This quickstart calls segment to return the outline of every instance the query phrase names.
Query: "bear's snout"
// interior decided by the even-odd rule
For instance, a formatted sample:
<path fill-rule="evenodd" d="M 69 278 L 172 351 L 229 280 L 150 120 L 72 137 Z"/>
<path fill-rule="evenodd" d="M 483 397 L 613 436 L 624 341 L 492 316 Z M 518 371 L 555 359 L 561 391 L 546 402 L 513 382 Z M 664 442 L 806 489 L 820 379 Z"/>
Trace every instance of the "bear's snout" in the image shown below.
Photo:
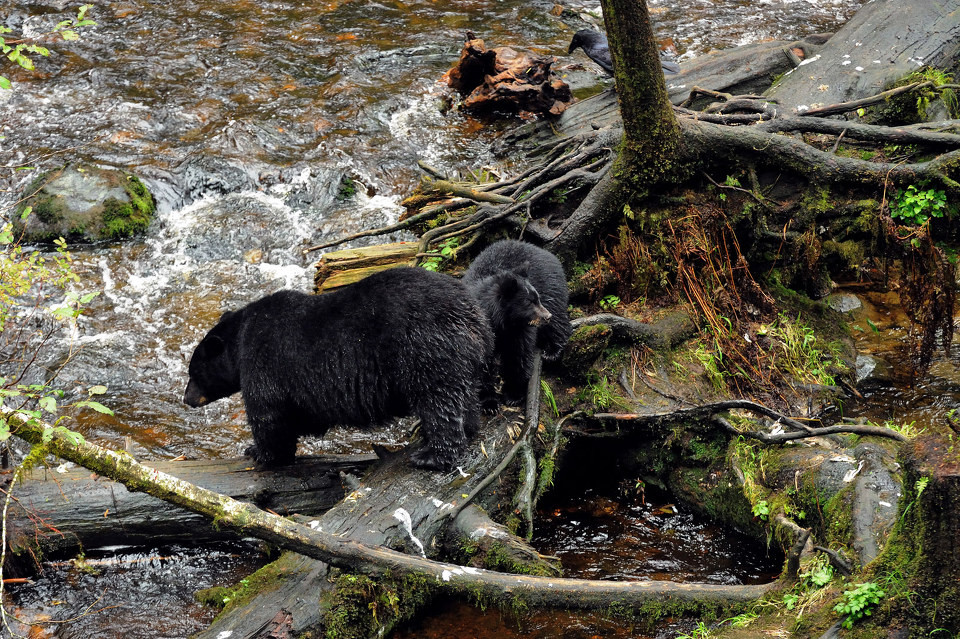
<path fill-rule="evenodd" d="M 535 314 L 529 323 L 533 326 L 537 326 L 548 323 L 551 319 L 552 315 L 546 308 L 540 305 L 535 308 Z"/>
<path fill-rule="evenodd" d="M 190 379 L 185 391 L 183 399 L 184 403 L 192 407 L 201 407 L 211 402 L 204 394 L 194 380 Z"/>

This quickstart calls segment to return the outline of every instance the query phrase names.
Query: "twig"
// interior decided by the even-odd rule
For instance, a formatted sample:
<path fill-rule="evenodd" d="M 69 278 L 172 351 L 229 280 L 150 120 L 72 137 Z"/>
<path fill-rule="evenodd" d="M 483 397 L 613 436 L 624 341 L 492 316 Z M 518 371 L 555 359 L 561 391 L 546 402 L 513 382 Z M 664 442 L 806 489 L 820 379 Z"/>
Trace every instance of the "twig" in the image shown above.
<path fill-rule="evenodd" d="M 824 117 L 832 115 L 836 115 L 856 110 L 863 107 L 883 102 L 892 97 L 905 93 L 913 91 L 936 86 L 932 81 L 925 81 L 923 82 L 917 82 L 885 91 L 870 97 L 864 98 L 858 100 L 841 103 L 804 111 L 803 115 L 810 117 Z"/>

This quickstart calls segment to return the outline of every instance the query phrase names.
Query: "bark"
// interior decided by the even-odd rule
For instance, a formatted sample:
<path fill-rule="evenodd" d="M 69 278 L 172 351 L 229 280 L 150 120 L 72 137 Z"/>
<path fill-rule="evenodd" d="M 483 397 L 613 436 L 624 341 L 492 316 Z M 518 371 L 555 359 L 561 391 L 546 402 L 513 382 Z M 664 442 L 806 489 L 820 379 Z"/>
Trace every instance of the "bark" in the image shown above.
<path fill-rule="evenodd" d="M 143 493 L 134 492 L 80 467 L 62 473 L 40 468 L 33 471 L 11 490 L 16 500 L 8 512 L 8 547 L 15 554 L 29 553 L 45 557 L 75 551 L 81 546 L 146 545 L 189 539 L 196 543 L 237 537 L 233 531 L 213 527 L 207 518 L 157 500 Z M 372 455 L 301 457 L 296 464 L 268 472 L 254 471 L 249 460 L 162 461 L 153 463 L 154 468 L 215 492 L 285 515 L 290 513 L 319 514 L 334 506 L 345 495 L 339 473 L 361 474 L 377 458 Z"/>
<path fill-rule="evenodd" d="M 866 4 L 799 70 L 787 76 L 766 94 L 777 99 L 784 108 L 793 111 L 852 100 L 876 94 L 904 76 L 924 66 L 930 66 L 951 72 L 957 69 L 960 46 L 960 3 L 955 0 L 940 2 L 903 2 L 899 0 L 875 0 Z"/>
<path fill-rule="evenodd" d="M 648 185 L 662 180 L 672 174 L 672 162 L 680 145 L 680 132 L 668 99 L 657 46 L 650 20 L 647 4 L 633 0 L 601 0 L 613 66 L 624 136 L 615 176 L 625 187 L 627 178 L 630 186 Z"/>

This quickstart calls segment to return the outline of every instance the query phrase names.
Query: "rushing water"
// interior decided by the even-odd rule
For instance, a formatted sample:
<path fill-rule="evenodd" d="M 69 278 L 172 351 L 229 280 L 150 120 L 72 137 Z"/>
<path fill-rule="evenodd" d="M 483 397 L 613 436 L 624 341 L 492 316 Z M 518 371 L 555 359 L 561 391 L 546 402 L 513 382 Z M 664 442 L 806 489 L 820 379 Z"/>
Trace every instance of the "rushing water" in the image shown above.
<path fill-rule="evenodd" d="M 417 0 L 385 2 L 271 0 L 119 1 L 96 4 L 88 15 L 99 24 L 83 31 L 80 42 L 53 44 L 51 58 L 38 60 L 37 73 L 0 68 L 15 83 L 13 91 L 0 92 L 0 166 L 54 167 L 77 158 L 123 168 L 141 175 L 159 200 L 158 217 L 144 238 L 120 244 L 75 248 L 85 290 L 102 290 L 71 339 L 79 351 L 62 372 L 64 384 L 108 384 L 104 399 L 116 416 L 81 415 L 80 428 L 90 440 L 119 448 L 127 437 L 140 458 L 238 456 L 249 441 L 241 404 L 236 398 L 196 411 L 181 405 L 188 356 L 193 346 L 221 312 L 283 287 L 309 289 L 315 255 L 303 256 L 302 249 L 318 241 L 397 219 L 400 199 L 418 182 L 417 159 L 451 172 L 495 162 L 488 149 L 503 123 L 481 122 L 443 106 L 446 89 L 436 81 L 457 58 L 464 31 L 473 30 L 491 46 L 510 45 L 559 56 L 555 69 L 585 62 L 582 54 L 566 58 L 566 45 L 578 24 L 566 24 L 549 14 L 554 3 L 536 0 L 474 0 L 452 3 Z M 51 567 L 36 589 L 22 589 L 20 602 L 28 616 L 74 617 L 91 605 L 108 610 L 85 620 L 80 634 L 53 626 L 55 636 L 130 637 L 124 629 L 131 618 L 182 637 L 209 621 L 204 615 L 181 615 L 182 596 L 143 598 L 143 588 L 165 589 L 163 572 L 179 573 L 178 593 L 230 580 L 233 562 L 186 559 L 130 563 L 131 580 L 109 570 L 91 587 L 91 579 Z M 771 38 L 793 38 L 836 28 L 862 4 L 862 0 L 650 0 L 656 31 L 681 60 L 712 49 Z M 43 33 L 72 12 L 62 0 L 39 0 L 2 6 L 0 19 L 26 35 Z M 0 211 L 8 210 L 32 172 L 1 170 Z M 344 452 L 369 445 L 347 431 L 335 431 L 309 448 Z M 361 184 L 355 196 L 338 200 L 339 187 L 345 176 Z M 390 443 L 405 437 L 401 428 L 378 430 L 371 436 Z M 569 5 L 588 18 L 597 15 L 597 3 L 575 1 Z M 100 588 L 110 589 L 111 607 L 95 604 Z M 157 604 L 148 621 L 137 613 Z"/>

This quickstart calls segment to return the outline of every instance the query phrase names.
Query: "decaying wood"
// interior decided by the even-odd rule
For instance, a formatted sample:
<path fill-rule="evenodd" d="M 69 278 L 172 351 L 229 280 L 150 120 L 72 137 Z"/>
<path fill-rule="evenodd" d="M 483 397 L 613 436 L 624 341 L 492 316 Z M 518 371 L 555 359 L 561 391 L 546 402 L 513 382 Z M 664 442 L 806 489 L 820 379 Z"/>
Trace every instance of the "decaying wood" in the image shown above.
<path fill-rule="evenodd" d="M 15 499 L 8 513 L 8 548 L 17 555 L 26 552 L 48 557 L 91 545 L 150 545 L 188 538 L 197 543 L 236 537 L 235 532 L 211 526 L 209 520 L 199 515 L 165 503 L 143 493 L 130 491 L 115 482 L 82 468 L 74 468 L 60 472 L 40 468 L 30 472 L 12 489 Z M 160 461 L 151 464 L 158 470 L 205 488 L 283 515 L 293 513 L 320 514 L 338 503 L 344 495 L 339 473 L 363 473 L 377 457 L 373 455 L 300 457 L 296 464 L 266 472 L 254 470 L 249 460 Z"/>
<path fill-rule="evenodd" d="M 641 426 L 656 426 L 690 420 L 704 421 L 710 419 L 723 429 L 734 435 L 755 439 L 767 443 L 782 443 L 799 439 L 842 433 L 851 433 L 884 437 L 902 442 L 908 440 L 905 436 L 889 428 L 875 426 L 843 425 L 824 427 L 813 427 L 756 402 L 742 399 L 732 399 L 708 403 L 697 406 L 645 413 L 596 413 L 586 419 L 603 424 Z M 747 411 L 773 420 L 774 425 L 789 427 L 791 431 L 781 432 L 779 428 L 771 432 L 740 430 L 718 415 L 732 410 Z M 570 431 L 583 435 L 590 434 L 583 431 Z"/>
<path fill-rule="evenodd" d="M 348 285 L 376 272 L 398 266 L 409 266 L 415 264 L 418 245 L 414 242 L 399 242 L 401 243 L 384 244 L 356 249 L 347 249 L 326 253 L 317 264 L 314 282 L 315 292 L 321 292 Z"/>
<path fill-rule="evenodd" d="M 435 553 L 445 530 L 446 511 L 455 508 L 455 501 L 479 483 L 500 460 L 494 452 L 508 449 L 511 432 L 502 419 L 486 425 L 464 460 L 464 466 L 476 472 L 437 473 L 409 468 L 404 450 L 377 466 L 349 496 L 307 526 L 196 486 L 136 462 L 132 457 L 54 433 L 45 446 L 50 453 L 120 482 L 132 490 L 141 491 L 215 520 L 218 524 L 344 569 L 379 577 L 423 576 L 449 592 L 506 605 L 520 595 L 528 605 L 587 609 L 605 607 L 615 601 L 628 606 L 666 598 L 703 601 L 747 601 L 761 596 L 770 586 L 726 586 L 647 582 L 610 582 L 511 575 L 430 560 L 426 553 Z M 31 443 L 40 444 L 45 430 L 27 423 L 18 413 L 2 409 L 15 435 Z M 404 548 L 407 554 L 389 548 Z"/>
<path fill-rule="evenodd" d="M 625 342 L 646 345 L 656 349 L 664 349 L 674 347 L 693 335 L 696 330 L 696 326 L 690 316 L 684 313 L 678 314 L 672 314 L 651 324 L 609 313 L 602 313 L 574 319 L 571 323 L 575 331 L 578 327 L 602 325 L 609 327 L 612 331 L 615 339 Z"/>
<path fill-rule="evenodd" d="M 560 114 L 573 99 L 570 89 L 561 79 L 551 76 L 550 68 L 555 58 L 512 49 L 508 47 L 501 47 L 488 50 L 482 40 L 470 38 L 464 45 L 459 63 L 444 76 L 448 84 L 463 96 L 463 109 L 481 112 L 505 112 L 525 114 L 548 113 L 554 115 Z"/>

